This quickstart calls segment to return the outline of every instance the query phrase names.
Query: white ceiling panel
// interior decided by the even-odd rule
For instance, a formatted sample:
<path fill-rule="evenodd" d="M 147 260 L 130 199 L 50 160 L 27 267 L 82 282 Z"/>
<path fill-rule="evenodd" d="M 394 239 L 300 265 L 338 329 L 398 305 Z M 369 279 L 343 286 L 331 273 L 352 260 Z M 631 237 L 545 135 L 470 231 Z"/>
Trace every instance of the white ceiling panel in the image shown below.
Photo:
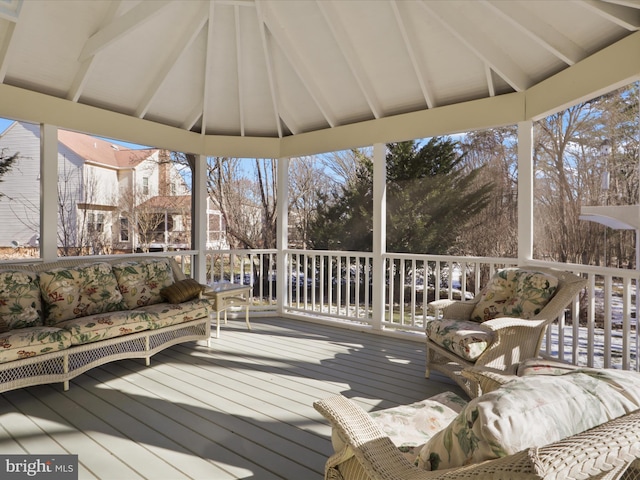
<path fill-rule="evenodd" d="M 640 29 L 640 3 L 629 0 L 520 1 L 484 0 L 371 0 L 349 1 L 323 0 L 144 0 L 25 0 L 17 0 L 0 12 L 0 82 L 37 92 L 200 133 L 255 137 L 283 137 L 526 90 Z"/>

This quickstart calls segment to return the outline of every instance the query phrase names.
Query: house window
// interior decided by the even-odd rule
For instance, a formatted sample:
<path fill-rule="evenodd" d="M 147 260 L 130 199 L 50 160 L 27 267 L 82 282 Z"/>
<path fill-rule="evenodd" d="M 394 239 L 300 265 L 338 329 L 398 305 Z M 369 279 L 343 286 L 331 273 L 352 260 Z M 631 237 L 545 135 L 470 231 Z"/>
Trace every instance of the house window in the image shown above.
<path fill-rule="evenodd" d="M 173 196 L 177 195 L 176 186 L 176 185 L 173 181 L 170 185 L 170 194 Z"/>
<path fill-rule="evenodd" d="M 143 195 L 149 195 L 149 177 L 143 177 L 142 180 L 142 191 Z"/>
<path fill-rule="evenodd" d="M 120 218 L 120 241 L 123 242 L 128 242 L 129 240 L 129 227 L 128 218 Z"/>
<path fill-rule="evenodd" d="M 98 232 L 99 233 L 103 232 L 104 228 L 104 214 L 96 214 L 91 212 L 87 214 L 87 232 L 92 233 Z"/>
<path fill-rule="evenodd" d="M 95 230 L 98 232 L 103 232 L 104 228 L 104 214 L 97 214 L 96 219 Z"/>

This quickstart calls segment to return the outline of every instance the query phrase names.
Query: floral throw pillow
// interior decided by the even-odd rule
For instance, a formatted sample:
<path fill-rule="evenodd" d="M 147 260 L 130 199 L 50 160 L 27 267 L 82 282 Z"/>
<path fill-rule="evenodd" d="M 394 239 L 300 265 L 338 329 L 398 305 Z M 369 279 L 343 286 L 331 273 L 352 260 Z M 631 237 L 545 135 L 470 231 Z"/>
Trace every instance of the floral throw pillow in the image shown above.
<path fill-rule="evenodd" d="M 471 464 L 510 455 L 529 448 L 543 446 L 584 431 L 640 408 L 640 374 L 636 372 L 592 369 L 575 371 L 561 376 L 536 375 L 516 378 L 496 390 L 471 400 L 449 426 L 431 438 L 423 447 L 416 460 L 417 465 L 428 470 L 438 470 Z"/>
<path fill-rule="evenodd" d="M 37 274 L 30 272 L 14 270 L 0 271 L 0 332 L 20 328 L 24 328 L 42 325 L 42 306 Z"/>
<path fill-rule="evenodd" d="M 532 318 L 540 312 L 557 291 L 558 279 L 552 275 L 537 271 L 531 271 L 518 268 L 507 268 L 499 271 L 494 275 L 483 291 L 480 299 L 472 312 L 470 319 L 477 322 L 482 322 L 501 317 L 512 317 L 528 319 Z"/>
<path fill-rule="evenodd" d="M 514 296 L 517 282 L 516 269 L 508 268 L 497 271 L 482 291 L 480 299 L 474 308 L 469 319 L 478 322 L 483 322 L 497 317 L 502 316 L 505 304 Z"/>
<path fill-rule="evenodd" d="M 113 265 L 113 270 L 117 279 L 118 286 L 129 309 L 135 309 L 141 306 L 150 305 L 162 302 L 161 290 L 173 284 L 174 280 L 173 272 L 167 259 L 152 259 L 150 260 L 143 260 L 127 261 Z"/>
<path fill-rule="evenodd" d="M 39 283 L 44 303 L 45 321 L 46 325 L 53 325 L 71 319 L 95 314 L 120 310 L 124 309 L 123 298 L 118 288 L 115 276 L 109 263 L 103 262 L 98 262 L 71 268 L 59 268 L 39 273 Z"/>
<path fill-rule="evenodd" d="M 505 306 L 503 312 L 505 316 L 529 319 L 538 314 L 546 305 L 556 292 L 559 280 L 555 277 L 541 272 L 527 271 L 521 271 L 517 273 L 517 283 L 513 298 Z"/>

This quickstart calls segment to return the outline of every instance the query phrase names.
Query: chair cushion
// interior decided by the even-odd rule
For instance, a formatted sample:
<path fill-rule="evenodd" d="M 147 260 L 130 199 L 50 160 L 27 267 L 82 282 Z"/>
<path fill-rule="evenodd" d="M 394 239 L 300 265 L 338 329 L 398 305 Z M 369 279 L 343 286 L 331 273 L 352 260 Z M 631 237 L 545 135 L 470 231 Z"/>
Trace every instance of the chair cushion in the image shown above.
<path fill-rule="evenodd" d="M 102 313 L 123 310 L 125 306 L 115 277 L 110 264 L 105 262 L 96 262 L 76 267 L 52 269 L 39 274 L 39 283 L 44 304 L 45 318 L 45 324 L 54 325 L 75 318 Z"/>
<path fill-rule="evenodd" d="M 441 430 L 448 426 L 453 419 L 458 415 L 467 402 L 453 392 L 444 392 L 422 401 L 407 405 L 403 405 L 369 413 L 373 419 L 407 458 L 413 462 L 424 443 Z"/>
<path fill-rule="evenodd" d="M 558 284 L 558 279 L 552 275 L 541 272 L 516 268 L 507 268 L 499 271 L 494 275 L 481 294 L 480 299 L 472 311 L 470 319 L 478 322 L 482 322 L 500 317 L 512 317 L 530 319 L 540 312 L 556 292 Z"/>
<path fill-rule="evenodd" d="M 138 308 L 137 310 L 149 314 L 149 328 L 152 330 L 205 317 L 207 317 L 212 311 L 211 304 L 208 299 L 195 299 L 177 304 L 162 303 L 155 304 Z"/>
<path fill-rule="evenodd" d="M 29 358 L 53 352 L 67 349 L 71 344 L 70 333 L 58 327 L 36 326 L 16 329 L 0 334 L 0 363 L 4 363 L 17 360 Z"/>
<path fill-rule="evenodd" d="M 159 259 L 124 261 L 113 265 L 113 270 L 115 274 L 119 288 L 122 293 L 125 303 L 129 309 L 136 309 L 137 307 L 159 303 L 163 301 L 160 291 L 174 283 L 174 277 L 168 259 Z"/>
<path fill-rule="evenodd" d="M 150 324 L 149 321 L 150 316 L 147 313 L 139 311 L 118 311 L 92 315 L 85 317 L 73 319 L 58 324 L 59 327 L 63 328 L 70 333 L 71 345 L 79 345 L 121 336 L 142 331 L 149 329 Z"/>
<path fill-rule="evenodd" d="M 543 446 L 584 431 L 640 408 L 640 373 L 627 371 L 584 369 L 571 372 L 561 376 L 536 375 L 516 378 L 496 390 L 471 400 L 447 428 L 433 436 L 421 450 L 416 462 L 422 468 L 434 470 L 456 467 L 510 455 L 528 448 Z"/>
<path fill-rule="evenodd" d="M 487 328 L 476 322 L 466 320 L 434 319 L 427 322 L 426 329 L 426 334 L 429 339 L 435 343 L 445 348 L 460 357 L 470 361 L 474 361 L 483 353 L 493 340 L 494 336 L 493 332 Z"/>
<path fill-rule="evenodd" d="M 188 278 L 176 282 L 160 290 L 160 296 L 168 302 L 174 304 L 185 302 L 198 297 L 205 287 L 192 278 Z"/>
<path fill-rule="evenodd" d="M 40 291 L 37 274 L 30 272 L 15 270 L 8 270 L 4 271 L 0 271 L 0 332 L 7 331 L 18 328 L 23 328 L 42 325 L 42 307 Z"/>

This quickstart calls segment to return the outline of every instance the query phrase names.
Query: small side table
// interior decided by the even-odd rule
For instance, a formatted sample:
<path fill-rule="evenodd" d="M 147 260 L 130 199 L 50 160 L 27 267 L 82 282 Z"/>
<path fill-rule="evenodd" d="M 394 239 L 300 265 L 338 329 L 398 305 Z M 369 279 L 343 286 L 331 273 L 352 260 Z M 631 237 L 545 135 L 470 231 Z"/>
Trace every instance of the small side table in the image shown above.
<path fill-rule="evenodd" d="M 245 319 L 248 330 L 252 330 L 249 321 L 249 310 L 251 295 L 251 286 L 247 285 L 242 285 L 227 283 L 212 283 L 202 294 L 203 297 L 213 299 L 213 307 L 216 312 L 216 338 L 220 337 L 220 312 L 224 311 L 224 323 L 227 324 L 227 309 L 234 306 L 245 306 Z"/>

